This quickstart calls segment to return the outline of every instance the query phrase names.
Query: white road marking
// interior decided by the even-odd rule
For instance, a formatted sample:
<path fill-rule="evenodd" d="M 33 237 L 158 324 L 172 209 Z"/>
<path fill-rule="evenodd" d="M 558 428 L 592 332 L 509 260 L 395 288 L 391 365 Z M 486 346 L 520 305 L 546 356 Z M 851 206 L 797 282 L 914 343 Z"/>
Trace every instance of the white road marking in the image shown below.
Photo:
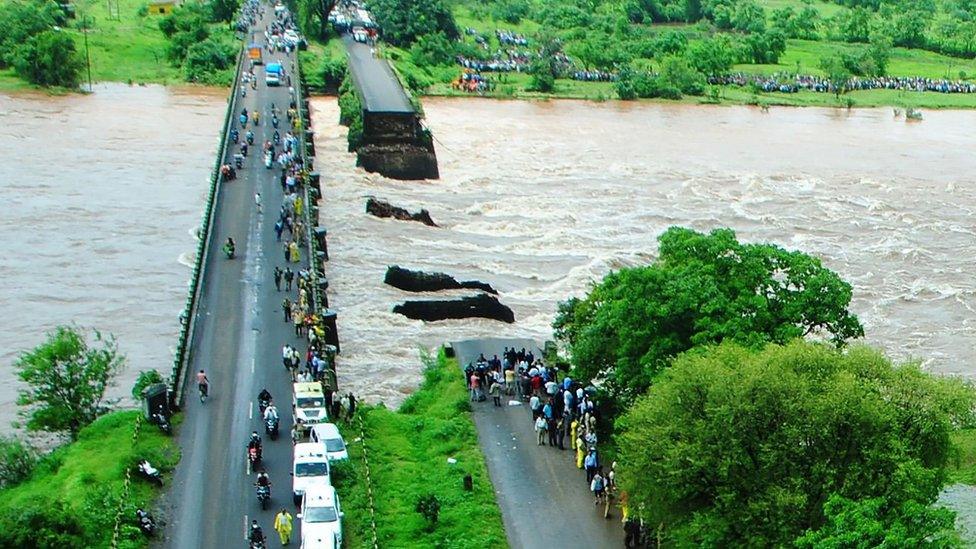
<path fill-rule="evenodd" d="M 249 523 L 248 516 L 246 513 L 244 516 L 244 539 L 245 541 L 249 541 L 249 534 L 248 536 L 249 530 Z"/>
<path fill-rule="evenodd" d="M 253 419 L 253 401 L 250 401 L 249 404 L 249 419 Z"/>

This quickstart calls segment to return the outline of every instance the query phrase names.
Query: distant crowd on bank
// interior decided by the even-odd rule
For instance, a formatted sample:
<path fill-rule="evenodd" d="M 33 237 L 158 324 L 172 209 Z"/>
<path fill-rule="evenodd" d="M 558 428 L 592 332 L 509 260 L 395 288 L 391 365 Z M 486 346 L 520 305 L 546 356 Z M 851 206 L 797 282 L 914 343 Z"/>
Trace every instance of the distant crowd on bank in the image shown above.
<path fill-rule="evenodd" d="M 826 78 L 821 76 L 784 74 L 760 75 L 736 73 L 726 75 L 709 77 L 708 82 L 714 85 L 729 85 L 744 86 L 755 85 L 767 92 L 795 93 L 802 90 L 826 93 L 833 93 L 836 87 Z M 847 90 L 867 90 L 882 89 L 921 92 L 925 91 L 943 93 L 976 93 L 976 84 L 955 80 L 914 77 L 852 77 L 847 84 Z"/>

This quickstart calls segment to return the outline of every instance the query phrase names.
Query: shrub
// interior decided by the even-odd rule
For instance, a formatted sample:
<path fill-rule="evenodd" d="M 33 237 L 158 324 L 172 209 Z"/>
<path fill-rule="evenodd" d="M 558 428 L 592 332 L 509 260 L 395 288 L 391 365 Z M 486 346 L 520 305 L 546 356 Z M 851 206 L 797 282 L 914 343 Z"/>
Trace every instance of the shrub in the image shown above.
<path fill-rule="evenodd" d="M 22 45 L 16 48 L 14 66 L 18 74 L 30 82 L 42 86 L 58 86 L 66 88 L 74 88 L 78 86 L 82 62 L 75 48 L 74 41 L 65 33 L 49 30 L 31 37 Z"/>
<path fill-rule="evenodd" d="M 158 371 L 151 369 L 140 373 L 132 389 L 132 395 L 134 399 L 138 401 L 142 399 L 142 393 L 144 389 L 152 385 L 164 382 L 164 379 Z"/>
<path fill-rule="evenodd" d="M 234 52 L 231 46 L 216 41 L 212 39 L 207 39 L 188 47 L 183 67 L 185 77 L 187 81 L 196 82 L 212 82 L 215 76 L 215 72 L 225 70 L 232 66 L 234 59 Z"/>
<path fill-rule="evenodd" d="M 33 449 L 19 440 L 12 438 L 0 438 L 0 488 L 6 488 L 21 482 L 29 477 L 37 464 L 37 455 Z"/>

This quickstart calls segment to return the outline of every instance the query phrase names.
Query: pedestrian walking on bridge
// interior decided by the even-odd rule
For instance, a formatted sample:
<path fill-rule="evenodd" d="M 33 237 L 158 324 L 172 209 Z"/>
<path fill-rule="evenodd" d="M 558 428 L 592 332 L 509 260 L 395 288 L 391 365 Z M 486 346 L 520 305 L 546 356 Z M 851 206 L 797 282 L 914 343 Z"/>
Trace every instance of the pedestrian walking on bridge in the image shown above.
<path fill-rule="evenodd" d="M 292 303 L 287 297 L 283 300 L 282 307 L 284 314 L 284 321 L 287 322 L 291 321 L 292 317 Z"/>
<path fill-rule="evenodd" d="M 293 521 L 292 515 L 283 507 L 280 512 L 276 515 L 274 523 L 274 529 L 278 532 L 282 545 L 289 545 L 293 527 L 292 525 Z"/>

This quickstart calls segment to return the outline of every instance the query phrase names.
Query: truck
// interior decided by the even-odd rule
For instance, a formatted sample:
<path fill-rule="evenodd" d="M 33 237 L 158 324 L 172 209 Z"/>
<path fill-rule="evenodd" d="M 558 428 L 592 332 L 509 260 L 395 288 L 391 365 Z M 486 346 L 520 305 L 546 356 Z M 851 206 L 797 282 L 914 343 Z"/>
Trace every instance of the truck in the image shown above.
<path fill-rule="evenodd" d="M 260 65 L 263 63 L 262 52 L 262 46 L 257 43 L 250 43 L 247 48 L 248 54 L 248 58 L 256 65 Z"/>
<path fill-rule="evenodd" d="M 279 63 L 268 63 L 265 68 L 265 81 L 267 86 L 279 86 L 281 83 L 283 72 L 283 66 Z"/>

